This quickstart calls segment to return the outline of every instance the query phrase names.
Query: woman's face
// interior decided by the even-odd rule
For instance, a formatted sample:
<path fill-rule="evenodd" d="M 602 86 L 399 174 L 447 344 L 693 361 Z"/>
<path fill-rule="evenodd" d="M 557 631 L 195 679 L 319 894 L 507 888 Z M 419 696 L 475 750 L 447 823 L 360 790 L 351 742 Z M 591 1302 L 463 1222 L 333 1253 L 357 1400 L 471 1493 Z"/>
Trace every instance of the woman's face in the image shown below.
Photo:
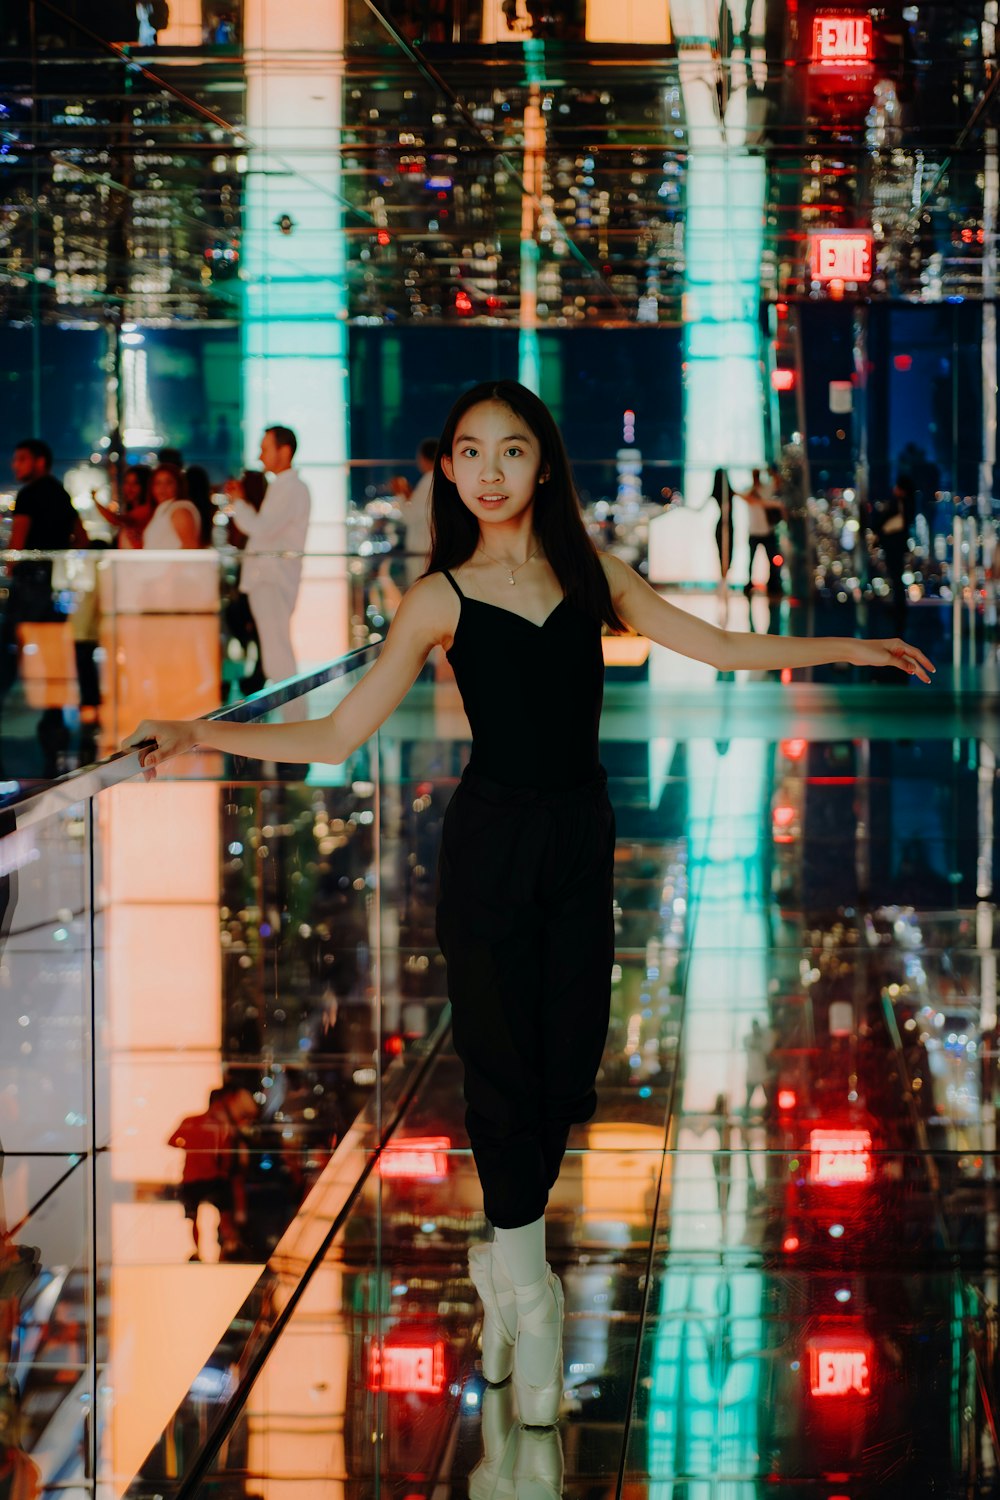
<path fill-rule="evenodd" d="M 122 496 L 124 501 L 131 505 L 137 505 L 142 499 L 142 487 L 138 475 L 128 470 L 125 475 L 122 488 Z"/>
<path fill-rule="evenodd" d="M 168 470 L 158 470 L 153 476 L 151 485 L 153 502 L 157 505 L 177 498 L 177 486 L 173 475 Z"/>
<path fill-rule="evenodd" d="M 450 455 L 442 455 L 442 468 L 447 478 L 456 484 L 461 501 L 474 515 L 482 527 L 515 519 L 533 504 L 537 483 L 548 476 L 543 472 L 540 444 L 526 422 L 500 401 L 492 400 L 473 405 L 460 419 Z"/>

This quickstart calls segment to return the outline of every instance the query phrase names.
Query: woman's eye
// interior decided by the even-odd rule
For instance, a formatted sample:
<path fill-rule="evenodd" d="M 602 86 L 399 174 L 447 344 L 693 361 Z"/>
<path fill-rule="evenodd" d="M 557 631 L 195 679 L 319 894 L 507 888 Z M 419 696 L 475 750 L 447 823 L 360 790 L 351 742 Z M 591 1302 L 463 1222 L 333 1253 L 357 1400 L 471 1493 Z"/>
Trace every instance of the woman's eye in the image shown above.
<path fill-rule="evenodd" d="M 520 455 L 522 450 L 516 447 L 512 447 L 507 450 L 507 454 L 516 456 Z"/>

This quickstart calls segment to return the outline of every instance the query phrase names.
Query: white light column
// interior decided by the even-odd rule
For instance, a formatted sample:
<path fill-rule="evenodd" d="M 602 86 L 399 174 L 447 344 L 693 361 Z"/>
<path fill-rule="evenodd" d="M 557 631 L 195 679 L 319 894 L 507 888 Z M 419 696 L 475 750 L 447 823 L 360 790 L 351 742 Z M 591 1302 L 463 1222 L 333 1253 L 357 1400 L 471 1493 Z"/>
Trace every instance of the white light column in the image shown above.
<path fill-rule="evenodd" d="M 679 53 L 679 69 L 689 140 L 686 183 L 684 334 L 684 495 L 688 506 L 700 507 L 710 493 L 715 469 L 725 468 L 737 489 L 750 481 L 750 470 L 764 461 L 764 403 L 758 311 L 766 177 L 764 159 L 747 151 L 750 128 L 749 77 L 763 78 L 763 61 L 756 46 L 749 61 L 742 47 L 709 44 L 719 33 L 717 0 L 674 0 L 671 10 Z M 698 518 L 697 558 L 686 557 L 685 566 L 703 579 L 719 575 L 714 533 L 718 510 L 709 504 Z M 734 560 L 729 579 L 744 583 L 747 575 L 748 533 L 746 506 L 734 501 Z M 730 0 L 727 9 L 733 34 L 762 31 L 762 0 Z"/>
<path fill-rule="evenodd" d="M 344 0 L 247 0 L 244 10 L 249 170 L 245 200 L 242 277 L 245 291 L 243 346 L 244 446 L 248 463 L 255 464 L 262 430 L 273 423 L 293 427 L 300 442 L 295 464 L 311 489 L 313 505 L 306 566 L 292 633 L 300 668 L 329 659 L 347 649 L 348 631 L 345 566 L 333 557 L 345 552 L 349 407 L 346 259 L 341 173 Z"/>

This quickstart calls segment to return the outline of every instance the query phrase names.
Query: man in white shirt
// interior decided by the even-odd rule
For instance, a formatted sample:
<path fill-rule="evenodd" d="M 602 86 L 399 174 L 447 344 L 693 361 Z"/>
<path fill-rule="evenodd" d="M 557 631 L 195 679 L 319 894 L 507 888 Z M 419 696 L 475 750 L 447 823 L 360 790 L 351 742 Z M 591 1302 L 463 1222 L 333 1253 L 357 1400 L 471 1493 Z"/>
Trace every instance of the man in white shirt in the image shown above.
<path fill-rule="evenodd" d="M 408 554 L 406 572 L 407 587 L 413 584 L 426 570 L 431 543 L 430 521 L 433 473 L 437 442 L 434 437 L 421 441 L 416 454 L 416 461 L 421 476 L 410 493 L 405 505 L 406 550 Z"/>
<path fill-rule="evenodd" d="M 290 627 L 298 593 L 311 506 L 310 491 L 292 466 L 298 442 L 293 431 L 284 426 L 271 426 L 263 434 L 259 458 L 265 470 L 272 476 L 259 511 L 246 502 L 240 482 L 231 480 L 225 488 L 232 502 L 227 509 L 237 527 L 248 536 L 241 569 L 240 589 L 247 597 L 257 629 L 264 672 L 272 685 L 295 675 L 297 668 L 291 641 Z M 291 556 L 267 555 L 288 552 Z"/>

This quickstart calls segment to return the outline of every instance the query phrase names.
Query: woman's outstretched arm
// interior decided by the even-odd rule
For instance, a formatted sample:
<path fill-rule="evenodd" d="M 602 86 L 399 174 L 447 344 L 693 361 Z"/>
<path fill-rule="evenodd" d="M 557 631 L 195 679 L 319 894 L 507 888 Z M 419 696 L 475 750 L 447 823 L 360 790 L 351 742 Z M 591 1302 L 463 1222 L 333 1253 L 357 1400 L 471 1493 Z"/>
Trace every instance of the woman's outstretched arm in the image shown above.
<path fill-rule="evenodd" d="M 198 746 L 251 758 L 290 762 L 339 764 L 364 743 L 396 708 L 414 682 L 429 653 L 447 629 L 446 601 L 439 587 L 440 580 L 433 576 L 417 581 L 405 594 L 393 621 L 381 653 L 370 670 L 331 713 L 321 718 L 278 724 L 235 723 L 206 720 L 145 720 L 120 745 L 125 751 L 153 741 L 139 756 L 144 769 L 154 767 L 169 757 Z"/>
<path fill-rule="evenodd" d="M 899 639 L 860 640 L 849 637 L 794 637 L 731 631 L 701 620 L 662 598 L 640 575 L 618 558 L 605 554 L 602 558 L 618 613 L 635 631 L 665 647 L 725 671 L 741 669 L 775 670 L 842 662 L 858 665 L 893 666 L 928 683 L 935 667 L 919 649 Z"/>

